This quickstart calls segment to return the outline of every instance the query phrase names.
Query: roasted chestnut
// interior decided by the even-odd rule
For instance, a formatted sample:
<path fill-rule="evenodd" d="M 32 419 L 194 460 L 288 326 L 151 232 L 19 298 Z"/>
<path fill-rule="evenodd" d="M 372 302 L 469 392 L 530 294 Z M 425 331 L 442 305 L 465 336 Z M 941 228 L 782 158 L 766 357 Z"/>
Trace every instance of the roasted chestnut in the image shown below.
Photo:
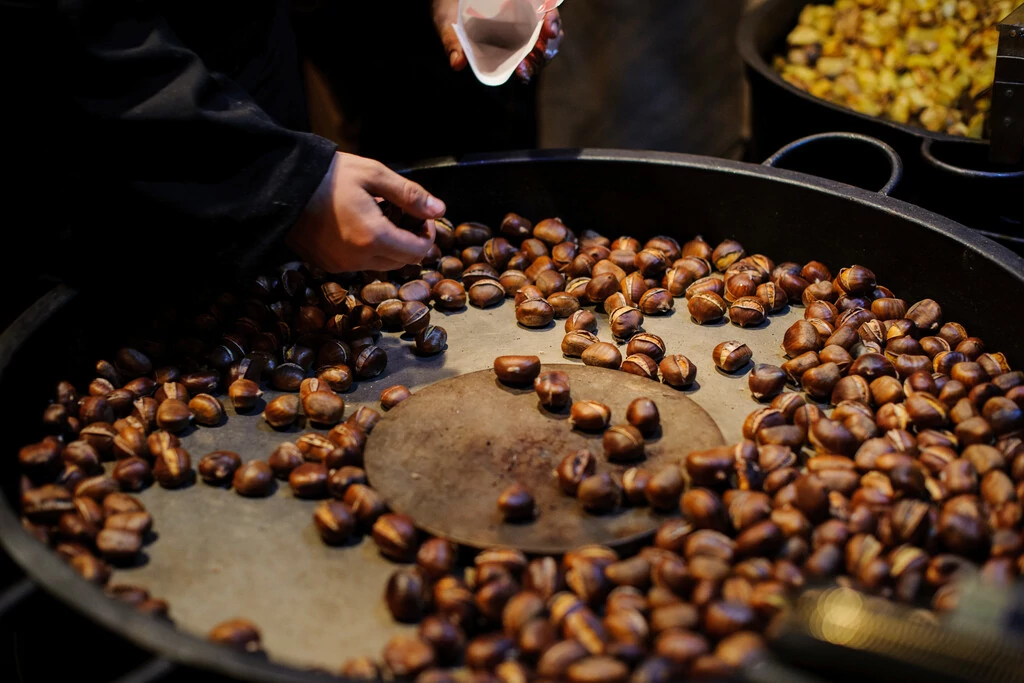
<path fill-rule="evenodd" d="M 403 330 L 409 334 L 416 335 L 427 327 L 430 322 L 430 308 L 420 301 L 409 301 L 402 304 L 400 315 L 400 324 Z"/>
<path fill-rule="evenodd" d="M 631 338 L 640 331 L 642 326 L 644 317 L 640 310 L 627 306 L 623 306 L 616 309 L 610 313 L 609 320 L 610 327 L 613 335 L 616 339 L 627 340 Z"/>
<path fill-rule="evenodd" d="M 525 301 L 516 308 L 516 318 L 519 323 L 528 328 L 537 328 L 544 327 L 551 323 L 554 318 L 554 310 L 550 304 L 544 299 L 537 299 Z"/>
<path fill-rule="evenodd" d="M 716 366 L 725 372 L 732 373 L 744 367 L 750 360 L 752 356 L 751 350 L 743 343 L 736 341 L 728 341 L 718 344 L 714 349 L 712 355 Z"/>
<path fill-rule="evenodd" d="M 443 327 L 432 325 L 426 328 L 416 335 L 415 340 L 416 350 L 420 353 L 426 355 L 432 355 L 440 353 L 447 347 L 447 332 Z M 380 349 L 375 347 L 371 347 L 380 353 L 380 357 L 384 360 L 379 361 L 379 367 L 374 374 L 368 376 L 375 376 L 382 372 L 386 363 L 386 354 Z M 358 357 L 356 371 L 357 376 L 367 376 L 359 374 Z"/>
<path fill-rule="evenodd" d="M 566 334 L 563 338 L 561 345 L 561 350 L 564 355 L 568 357 L 581 357 L 584 351 L 592 345 L 599 342 L 598 337 L 592 332 L 585 330 L 574 330 Z"/>
<path fill-rule="evenodd" d="M 674 309 L 674 301 L 673 296 L 667 289 L 659 288 L 654 288 L 646 290 L 637 303 L 640 310 L 646 315 L 663 315 Z"/>
<path fill-rule="evenodd" d="M 607 473 L 599 473 L 585 478 L 579 485 L 576 492 L 577 498 L 586 510 L 597 513 L 605 513 L 614 510 L 619 504 L 621 497 L 621 489 Z"/>
<path fill-rule="evenodd" d="M 219 400 L 213 396 L 204 393 L 200 393 L 193 397 L 188 404 L 188 407 L 191 411 L 197 423 L 206 426 L 217 426 L 224 420 L 224 410 L 223 406 Z M 158 422 L 160 412 L 158 408 Z"/>
<path fill-rule="evenodd" d="M 585 365 L 613 369 L 618 369 L 622 363 L 622 358 L 621 353 L 615 345 L 607 342 L 596 342 L 588 345 L 580 354 L 581 359 Z M 571 333 L 577 335 L 580 333 Z"/>
<path fill-rule="evenodd" d="M 734 300 L 727 311 L 731 322 L 742 327 L 749 327 L 758 325 L 764 322 L 767 313 L 764 303 L 756 297 L 750 296 L 745 296 Z"/>
<path fill-rule="evenodd" d="M 627 346 L 627 355 L 638 354 L 643 354 L 659 362 L 664 357 L 666 350 L 665 342 L 657 335 L 650 333 L 639 333 L 631 338 Z"/>
<path fill-rule="evenodd" d="M 312 423 L 323 426 L 333 426 L 340 422 L 344 411 L 345 404 L 344 399 L 333 392 L 313 391 L 302 399 L 303 410 L 307 417 Z"/>
<path fill-rule="evenodd" d="M 499 380 L 506 384 L 514 386 L 530 386 L 540 373 L 541 364 L 538 356 L 501 356 L 494 359 L 494 371 Z"/>
<path fill-rule="evenodd" d="M 532 519 L 536 513 L 536 506 L 532 494 L 524 487 L 517 483 L 506 488 L 499 496 L 497 503 L 499 511 L 506 521 L 518 522 Z"/>
<path fill-rule="evenodd" d="M 462 283 L 452 279 L 443 279 L 434 286 L 432 290 L 432 294 L 435 305 L 438 309 L 449 311 L 459 310 L 465 307 L 467 300 L 467 295 L 466 290 Z"/>
<path fill-rule="evenodd" d="M 578 310 L 569 315 L 564 327 L 566 333 L 578 330 L 582 330 L 594 333 L 597 333 L 597 323 L 596 318 L 592 312 L 588 310 Z"/>
<path fill-rule="evenodd" d="M 611 412 L 610 408 L 606 405 L 597 401 L 587 400 L 573 403 L 570 412 L 570 417 L 575 428 L 585 431 L 600 431 L 605 429 L 610 422 Z"/>
<path fill-rule="evenodd" d="M 626 417 L 627 421 L 641 433 L 644 437 L 650 437 L 656 434 L 660 425 L 660 416 L 657 406 L 654 401 L 649 398 L 644 397 L 633 400 L 627 408 Z"/>
<path fill-rule="evenodd" d="M 486 308 L 497 305 L 503 301 L 505 297 L 505 289 L 498 280 L 487 278 L 475 281 L 468 289 L 468 300 L 471 305 L 478 308 Z"/>
<path fill-rule="evenodd" d="M 632 424 L 612 426 L 605 432 L 602 441 L 605 453 L 609 460 L 615 462 L 631 462 L 641 459 L 644 454 L 644 439 L 640 431 Z"/>
<path fill-rule="evenodd" d="M 773 365 L 760 363 L 755 365 L 748 377 L 748 383 L 752 396 L 759 401 L 773 398 L 782 392 L 786 383 L 786 373 L 780 368 Z"/>
<path fill-rule="evenodd" d="M 695 321 L 700 324 L 715 322 L 724 318 L 728 309 L 728 305 L 721 295 L 714 292 L 699 292 L 690 297 L 687 306 L 687 310 Z"/>
<path fill-rule="evenodd" d="M 560 409 L 569 405 L 571 400 L 568 376 L 565 372 L 552 370 L 540 373 L 534 381 L 534 387 L 542 405 L 551 409 Z"/>
<path fill-rule="evenodd" d="M 682 355 L 678 354 L 673 354 L 665 357 L 659 364 L 659 371 L 663 382 L 676 388 L 686 388 L 692 385 L 696 376 L 696 367 L 689 359 Z"/>
<path fill-rule="evenodd" d="M 587 477 L 591 476 L 596 471 L 596 460 L 589 450 L 581 449 L 565 457 L 557 467 L 556 472 L 562 490 L 569 495 L 576 495 L 579 484 Z"/>
<path fill-rule="evenodd" d="M 293 394 L 287 394 L 278 397 L 269 402 L 264 411 L 263 416 L 267 423 L 276 429 L 281 429 L 286 428 L 294 423 L 298 415 L 300 402 L 299 397 Z"/>
<path fill-rule="evenodd" d="M 658 364 L 650 357 L 641 353 L 636 353 L 628 356 L 623 360 L 620 369 L 625 372 L 649 379 L 658 380 Z"/>

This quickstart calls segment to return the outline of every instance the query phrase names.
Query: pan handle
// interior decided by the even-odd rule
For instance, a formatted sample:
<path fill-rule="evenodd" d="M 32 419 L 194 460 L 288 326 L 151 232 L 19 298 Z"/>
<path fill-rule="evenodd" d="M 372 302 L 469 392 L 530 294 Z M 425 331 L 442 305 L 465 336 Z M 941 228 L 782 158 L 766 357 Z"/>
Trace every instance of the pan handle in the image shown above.
<path fill-rule="evenodd" d="M 985 171 L 963 168 L 938 159 L 932 151 L 932 145 L 936 141 L 932 138 L 926 138 L 922 141 L 921 150 L 922 157 L 933 167 L 962 178 L 979 179 L 1013 179 L 1024 178 L 1024 170 L 1014 171 Z"/>
<path fill-rule="evenodd" d="M 848 141 L 866 144 L 876 149 L 887 157 L 891 169 L 889 179 L 878 193 L 884 196 L 889 196 L 901 179 L 903 174 L 903 164 L 902 160 L 892 147 L 877 139 L 866 135 L 848 132 L 830 132 L 812 135 L 796 140 L 780 149 L 762 163 L 766 166 L 775 167 L 787 156 L 792 152 L 805 146 L 822 141 Z"/>

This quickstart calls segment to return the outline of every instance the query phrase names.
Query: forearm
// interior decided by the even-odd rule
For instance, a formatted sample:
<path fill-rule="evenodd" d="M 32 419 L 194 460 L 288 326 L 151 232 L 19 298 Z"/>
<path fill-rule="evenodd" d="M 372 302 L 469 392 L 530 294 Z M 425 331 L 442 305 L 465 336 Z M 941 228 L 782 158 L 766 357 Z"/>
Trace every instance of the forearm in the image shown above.
<path fill-rule="evenodd" d="M 65 35 L 62 41 L 63 86 L 71 96 L 69 116 L 83 217 L 100 218 L 103 239 L 123 257 L 148 256 L 186 264 L 200 254 L 202 262 L 216 263 L 220 270 L 251 267 L 290 229 L 329 168 L 336 147 L 327 140 L 281 127 L 262 111 L 243 90 L 223 76 L 207 71 L 199 58 L 180 43 L 159 16 L 152 14 L 147 2 L 76 0 L 60 4 L 59 15 Z M 75 241 L 85 244 L 96 239 L 75 230 Z"/>

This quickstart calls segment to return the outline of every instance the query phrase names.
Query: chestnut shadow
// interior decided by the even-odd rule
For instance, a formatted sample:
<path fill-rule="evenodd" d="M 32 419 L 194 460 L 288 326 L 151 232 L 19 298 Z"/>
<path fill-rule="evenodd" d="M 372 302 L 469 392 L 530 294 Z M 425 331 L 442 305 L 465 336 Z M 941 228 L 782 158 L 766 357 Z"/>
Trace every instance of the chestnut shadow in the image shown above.
<path fill-rule="evenodd" d="M 277 428 L 273 427 L 264 420 L 260 420 L 259 424 L 257 428 L 262 431 L 271 433 L 284 434 L 290 434 L 303 432 L 307 430 L 307 419 L 305 415 L 299 414 L 293 423 L 286 427 L 282 428 Z"/>
<path fill-rule="evenodd" d="M 177 491 L 187 490 L 195 485 L 198 478 L 194 469 L 189 471 L 188 479 L 183 483 L 177 486 L 171 487 L 170 488 L 161 486 L 161 488 L 165 488 L 166 490 Z"/>
<path fill-rule="evenodd" d="M 540 413 L 546 418 L 560 421 L 569 419 L 570 415 L 570 406 L 554 409 L 545 406 L 538 400 L 537 406 Z"/>
<path fill-rule="evenodd" d="M 701 388 L 699 381 L 695 380 L 686 387 L 677 387 L 661 381 L 662 386 L 672 389 L 677 392 L 683 394 L 693 394 Z"/>
<path fill-rule="evenodd" d="M 267 494 L 260 496 L 254 496 L 251 498 L 259 499 L 261 498 L 266 499 L 271 497 L 275 495 L 279 490 L 281 486 L 279 481 L 276 476 L 272 479 L 269 492 Z"/>
<path fill-rule="evenodd" d="M 442 315 L 445 318 L 464 313 L 468 308 L 468 306 L 464 305 L 457 309 L 440 309 L 435 307 L 431 309 L 431 316 L 438 314 Z"/>
<path fill-rule="evenodd" d="M 661 439 L 663 435 L 663 430 L 661 425 L 659 424 L 652 435 L 644 438 L 645 443 L 652 443 L 657 441 Z"/>
<path fill-rule="evenodd" d="M 677 389 L 680 393 L 687 394 L 691 394 L 697 392 L 701 387 L 700 382 L 696 380 L 692 384 L 687 387 Z"/>
<path fill-rule="evenodd" d="M 601 450 L 604 431 L 604 429 L 597 431 L 587 431 L 579 429 L 573 426 L 570 431 L 575 435 L 582 437 L 588 441 L 594 443 L 588 443 L 588 448 Z"/>
<path fill-rule="evenodd" d="M 718 320 L 701 323 L 695 320 L 691 314 L 690 318 L 690 322 L 696 325 L 703 327 L 721 327 L 730 323 L 727 317 L 724 317 Z"/>
<path fill-rule="evenodd" d="M 727 372 L 716 366 L 715 370 L 720 375 L 732 379 L 739 379 L 748 374 L 753 369 L 754 365 L 753 361 L 751 360 L 733 372 Z"/>
<path fill-rule="evenodd" d="M 771 324 L 770 318 L 766 315 L 763 321 L 755 325 L 749 325 L 745 327 L 737 326 L 742 328 L 740 329 L 757 330 L 762 330 L 768 328 Z"/>
<path fill-rule="evenodd" d="M 226 491 L 232 489 L 232 479 L 230 476 L 225 482 L 208 482 L 204 480 L 201 477 L 197 479 L 202 482 L 203 486 L 206 487 L 216 489 L 221 489 Z"/>
<path fill-rule="evenodd" d="M 652 530 L 648 533 L 646 533 L 634 540 L 619 545 L 615 548 L 621 557 L 628 557 L 638 553 L 646 546 L 650 546 L 655 536 L 656 530 Z M 636 507 L 628 507 L 631 510 Z"/>
<path fill-rule="evenodd" d="M 147 546 L 152 544 L 159 540 L 160 535 L 158 532 L 151 529 L 151 530 L 146 532 L 143 536 L 143 546 Z"/>
<path fill-rule="evenodd" d="M 502 524 L 510 526 L 525 527 L 533 524 L 538 521 L 538 516 L 536 513 L 527 519 L 507 519 L 503 518 L 500 520 Z"/>
<path fill-rule="evenodd" d="M 364 534 L 357 532 L 341 543 L 323 544 L 328 548 L 335 550 L 343 550 L 357 546 L 363 542 Z"/>
<path fill-rule="evenodd" d="M 112 562 L 112 564 L 119 569 L 126 570 L 136 569 L 144 567 L 150 563 L 150 556 L 143 550 L 141 550 L 135 554 L 129 562 Z"/>
<path fill-rule="evenodd" d="M 542 332 L 550 330 L 556 328 L 556 322 L 554 319 L 547 324 L 541 327 L 530 327 L 526 326 L 521 323 L 517 322 L 517 325 L 519 329 L 529 332 Z"/>
<path fill-rule="evenodd" d="M 263 397 L 257 398 L 252 408 L 244 409 L 237 409 L 232 406 L 231 409 L 235 416 L 240 416 L 261 415 L 265 409 L 267 404 L 266 400 Z M 228 401 L 228 405 L 230 405 L 230 398 Z"/>
<path fill-rule="evenodd" d="M 410 348 L 411 354 L 414 357 L 422 361 L 430 360 L 443 355 L 445 351 L 447 351 L 448 347 L 447 342 L 442 349 L 436 352 L 424 352 L 418 349 L 415 345 Z"/>
<path fill-rule="evenodd" d="M 195 422 L 190 422 L 188 426 L 183 430 L 175 435 L 182 440 L 194 434 L 199 430 L 199 426 Z"/>
<path fill-rule="evenodd" d="M 533 393 L 532 381 L 530 385 L 516 386 L 506 384 L 502 382 L 495 376 L 494 383 L 495 387 L 509 394 L 516 395 L 523 395 L 529 393 Z"/>
<path fill-rule="evenodd" d="M 475 566 L 475 558 L 480 551 L 472 547 L 448 541 L 455 546 L 456 561 L 455 566 L 455 571 L 463 570 Z"/>
<path fill-rule="evenodd" d="M 804 391 L 805 402 L 810 405 L 813 405 L 819 408 L 824 412 L 829 410 L 831 408 L 831 404 L 828 398 L 822 399 L 818 399 L 811 396 Z"/>
<path fill-rule="evenodd" d="M 584 509 L 584 513 L 587 515 L 603 519 L 612 519 L 626 514 L 633 509 L 630 507 L 619 505 L 614 510 L 608 511 L 593 511 Z"/>

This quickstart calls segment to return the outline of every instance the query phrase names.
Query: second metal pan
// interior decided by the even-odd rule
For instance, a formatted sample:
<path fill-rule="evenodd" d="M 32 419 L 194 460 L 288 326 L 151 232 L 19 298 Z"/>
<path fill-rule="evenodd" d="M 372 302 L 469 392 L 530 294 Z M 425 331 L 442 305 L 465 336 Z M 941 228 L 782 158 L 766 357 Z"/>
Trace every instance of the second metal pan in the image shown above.
<path fill-rule="evenodd" d="M 772 58 L 785 50 L 786 40 L 807 0 L 766 0 L 743 16 L 737 34 L 737 46 L 746 66 L 751 95 L 751 159 L 760 160 L 791 141 L 813 134 L 837 130 L 856 132 L 878 138 L 894 148 L 906 163 L 906 177 L 894 196 L 953 218 L 970 227 L 984 231 L 1019 252 L 1024 248 L 1024 213 L 1019 200 L 1024 184 L 1024 163 L 1009 167 L 989 162 L 987 141 L 936 133 L 857 112 L 815 97 L 786 82 L 772 67 Z M 865 160 L 855 155 L 816 158 L 797 170 L 827 173 L 828 177 L 843 179 L 862 177 Z"/>

